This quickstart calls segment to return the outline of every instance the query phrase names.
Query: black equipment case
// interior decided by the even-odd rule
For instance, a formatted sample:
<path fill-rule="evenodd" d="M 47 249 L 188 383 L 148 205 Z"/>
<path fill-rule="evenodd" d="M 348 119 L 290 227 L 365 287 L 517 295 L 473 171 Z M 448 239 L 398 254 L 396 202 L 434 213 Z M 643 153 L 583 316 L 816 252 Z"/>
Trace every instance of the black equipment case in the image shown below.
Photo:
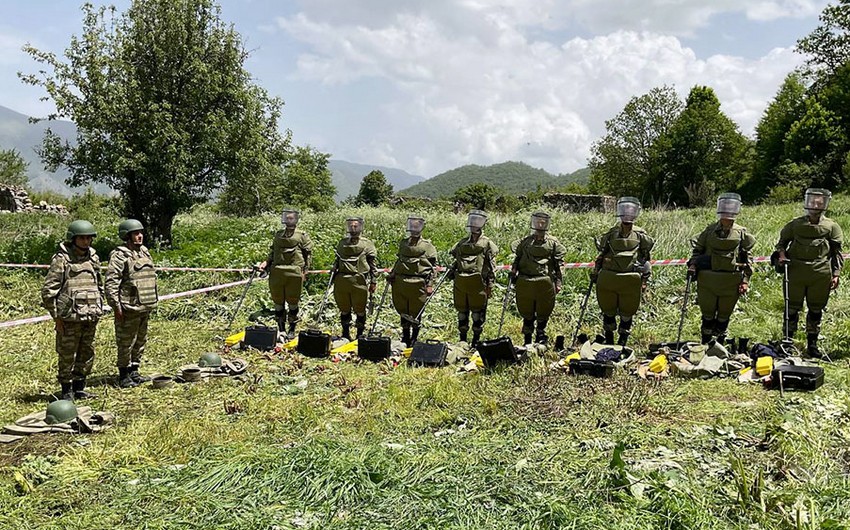
<path fill-rule="evenodd" d="M 390 337 L 378 336 L 362 336 L 358 339 L 357 350 L 358 356 L 363 359 L 375 362 L 385 360 L 391 356 L 391 341 Z"/>
<path fill-rule="evenodd" d="M 446 360 L 448 351 L 448 347 L 446 343 L 430 339 L 423 342 L 416 342 L 413 346 L 411 354 L 408 362 L 411 366 L 434 367 L 442 367 L 446 365 Z"/>
<path fill-rule="evenodd" d="M 331 349 L 331 338 L 329 334 L 316 330 L 307 330 L 299 332 L 298 341 L 296 349 L 298 353 L 310 357 L 321 358 L 329 356 Z"/>
<path fill-rule="evenodd" d="M 242 348 L 252 347 L 258 350 L 265 351 L 269 351 L 274 349 L 277 343 L 278 333 L 277 327 L 272 327 L 260 325 L 254 325 L 246 328 L 244 338 L 242 342 Z"/>
<path fill-rule="evenodd" d="M 569 373 L 573 375 L 578 375 L 580 374 L 603 378 L 608 378 L 612 377 L 614 369 L 614 363 L 607 361 L 602 361 L 586 359 L 572 359 L 569 363 Z"/>
<path fill-rule="evenodd" d="M 823 385 L 824 379 L 824 371 L 822 367 L 816 366 L 806 366 L 784 365 L 774 369 L 771 374 L 771 387 L 775 389 L 780 389 L 780 376 L 781 378 L 781 388 L 811 391 L 816 389 Z"/>
<path fill-rule="evenodd" d="M 501 363 L 514 364 L 519 362 L 519 358 L 515 350 L 510 337 L 505 336 L 481 342 L 477 345 L 477 349 L 485 367 L 489 368 Z"/>

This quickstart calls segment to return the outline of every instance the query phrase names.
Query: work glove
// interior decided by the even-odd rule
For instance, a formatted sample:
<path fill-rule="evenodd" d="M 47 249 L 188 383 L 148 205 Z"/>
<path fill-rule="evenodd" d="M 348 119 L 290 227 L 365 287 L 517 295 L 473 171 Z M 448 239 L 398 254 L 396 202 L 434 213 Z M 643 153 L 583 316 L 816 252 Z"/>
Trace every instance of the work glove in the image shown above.
<path fill-rule="evenodd" d="M 376 289 L 377 289 L 377 285 L 375 282 L 371 282 L 369 286 L 369 293 L 375 293 Z"/>
<path fill-rule="evenodd" d="M 598 279 L 599 273 L 599 269 L 594 267 L 590 272 L 590 280 L 592 283 L 596 283 Z"/>
<path fill-rule="evenodd" d="M 739 294 L 743 295 L 747 293 L 749 289 L 748 282 L 743 282 L 739 284 L 738 290 Z"/>
<path fill-rule="evenodd" d="M 697 276 L 697 271 L 695 267 L 696 266 L 689 266 L 687 270 L 686 277 L 686 279 L 695 280 L 696 280 Z"/>
<path fill-rule="evenodd" d="M 830 287 L 831 290 L 835 290 L 838 288 L 839 284 L 839 276 L 833 276 L 831 280 Z"/>

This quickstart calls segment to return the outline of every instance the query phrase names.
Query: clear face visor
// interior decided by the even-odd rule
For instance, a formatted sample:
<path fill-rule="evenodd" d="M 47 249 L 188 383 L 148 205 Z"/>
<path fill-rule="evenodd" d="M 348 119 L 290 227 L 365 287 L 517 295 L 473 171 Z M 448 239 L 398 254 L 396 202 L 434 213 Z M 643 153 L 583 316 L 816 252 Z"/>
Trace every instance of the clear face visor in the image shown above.
<path fill-rule="evenodd" d="M 822 213 L 827 209 L 831 198 L 831 192 L 820 189 L 810 189 L 806 191 L 804 201 L 804 209 L 810 213 Z"/>
<path fill-rule="evenodd" d="M 295 210 L 284 210 L 281 215 L 281 221 L 283 225 L 290 228 L 294 228 L 298 223 L 300 216 L 299 212 Z"/>
<path fill-rule="evenodd" d="M 722 197 L 717 199 L 717 209 L 716 211 L 718 219 L 735 219 L 740 213 L 742 204 L 740 198 Z"/>
<path fill-rule="evenodd" d="M 352 236 L 358 236 L 362 233 L 363 227 L 364 222 L 362 218 L 351 218 L 346 220 L 346 229 L 348 234 Z"/>
<path fill-rule="evenodd" d="M 630 201 L 623 201 L 617 203 L 617 215 L 623 223 L 632 223 L 637 219 L 641 212 L 641 206 L 637 203 Z"/>
<path fill-rule="evenodd" d="M 414 236 L 419 236 L 422 232 L 424 228 L 425 222 L 424 218 L 417 218 L 411 217 L 407 219 L 407 223 L 406 228 L 409 235 Z"/>
<path fill-rule="evenodd" d="M 467 227 L 470 232 L 477 233 L 481 232 L 483 228 L 486 223 L 487 217 L 482 215 L 470 213 L 468 217 L 467 223 Z"/>
<path fill-rule="evenodd" d="M 533 214 L 531 217 L 530 226 L 532 230 L 537 231 L 548 231 L 550 222 L 550 218 L 548 215 L 538 214 Z"/>

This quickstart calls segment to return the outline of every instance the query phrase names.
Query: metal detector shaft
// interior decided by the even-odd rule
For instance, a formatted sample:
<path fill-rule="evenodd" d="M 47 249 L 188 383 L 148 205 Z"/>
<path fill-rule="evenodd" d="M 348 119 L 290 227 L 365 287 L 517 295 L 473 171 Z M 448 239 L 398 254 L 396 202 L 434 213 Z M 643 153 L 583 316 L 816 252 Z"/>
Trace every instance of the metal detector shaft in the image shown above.
<path fill-rule="evenodd" d="M 575 345 L 586 310 L 587 305 L 594 285 L 595 284 L 595 280 L 591 278 L 587 289 L 583 298 L 578 319 L 575 330 L 573 335 L 571 344 Z"/>
<path fill-rule="evenodd" d="M 413 323 L 417 325 L 421 324 L 421 319 L 427 306 L 436 294 L 439 288 L 447 278 L 451 269 L 447 268 L 445 273 L 441 277 L 426 300 L 413 322 Z"/>
<path fill-rule="evenodd" d="M 501 313 L 499 326 L 497 336 L 500 337 L 502 336 L 502 329 L 504 321 L 506 310 L 508 303 L 513 284 L 513 274 L 510 274 L 508 283 L 503 301 Z"/>
<path fill-rule="evenodd" d="M 690 292 L 691 288 L 692 278 L 691 274 L 688 274 L 682 309 L 678 328 L 676 344 L 678 349 L 681 341 L 681 337 L 684 321 L 687 311 L 687 306 L 689 299 Z"/>
<path fill-rule="evenodd" d="M 252 267 L 252 272 L 236 306 L 228 322 L 226 330 L 228 333 L 231 329 L 232 324 L 239 310 L 254 279 L 258 271 L 257 267 Z"/>
<path fill-rule="evenodd" d="M 788 264 L 786 260 L 783 264 L 783 296 L 784 300 L 783 323 L 783 331 L 784 339 L 787 341 L 791 339 L 790 334 L 790 328 L 789 293 Z"/>
<path fill-rule="evenodd" d="M 324 311 L 333 283 L 336 274 L 335 270 L 330 273 L 330 277 L 324 295 L 320 304 L 316 318 L 316 324 L 320 321 Z"/>
<path fill-rule="evenodd" d="M 381 299 L 378 306 L 374 316 L 374 320 L 371 328 L 369 334 L 370 336 L 374 335 L 377 325 L 382 308 L 385 302 L 386 297 L 389 286 L 389 282 L 386 282 L 382 292 Z"/>

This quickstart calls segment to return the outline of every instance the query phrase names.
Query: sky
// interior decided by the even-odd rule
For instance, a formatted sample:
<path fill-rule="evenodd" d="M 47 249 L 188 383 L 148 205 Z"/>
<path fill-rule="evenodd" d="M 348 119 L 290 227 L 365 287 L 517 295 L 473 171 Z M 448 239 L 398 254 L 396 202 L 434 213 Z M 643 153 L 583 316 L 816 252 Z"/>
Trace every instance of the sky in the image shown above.
<path fill-rule="evenodd" d="M 426 178 L 464 164 L 492 164 L 516 159 L 558 175 L 586 166 L 592 144 L 605 134 L 605 121 L 615 116 L 630 99 L 661 85 L 673 86 L 683 99 L 694 84 L 714 87 L 724 110 L 749 137 L 785 77 L 805 59 L 793 51 L 796 41 L 814 29 L 826 1 L 803 0 L 220 0 L 223 18 L 236 26 L 251 54 L 245 65 L 257 83 L 286 102 L 280 127 L 291 129 L 296 144 L 310 144 L 336 159 L 399 168 Z M 29 115 L 44 116 L 53 109 L 40 89 L 21 84 L 16 72 L 35 73 L 40 66 L 20 50 L 28 42 L 40 49 L 62 53 L 72 36 L 82 31 L 80 1 L 4 0 L 0 9 L 0 104 Z M 129 0 L 111 2 L 121 10 Z"/>

